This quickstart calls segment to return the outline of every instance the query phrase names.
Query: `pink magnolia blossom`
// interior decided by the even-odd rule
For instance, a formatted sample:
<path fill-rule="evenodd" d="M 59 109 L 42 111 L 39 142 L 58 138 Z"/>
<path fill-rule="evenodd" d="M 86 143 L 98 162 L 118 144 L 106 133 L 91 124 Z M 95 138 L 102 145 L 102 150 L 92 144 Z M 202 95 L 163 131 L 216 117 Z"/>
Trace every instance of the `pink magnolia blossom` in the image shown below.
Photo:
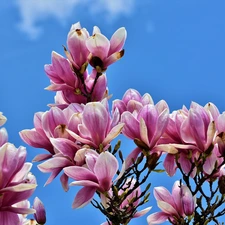
<path fill-rule="evenodd" d="M 121 114 L 126 111 L 128 111 L 131 113 L 136 114 L 141 110 L 144 105 L 150 104 L 154 104 L 152 97 L 147 93 L 142 96 L 141 95 L 137 90 L 133 89 L 128 89 L 125 93 L 122 99 L 122 100 L 117 99 L 113 101 L 113 110 L 114 112 L 117 107 L 120 113 Z"/>
<path fill-rule="evenodd" d="M 86 144 L 95 149 L 97 149 L 101 148 L 101 146 L 105 149 L 107 148 L 112 140 L 119 135 L 123 127 L 122 123 L 115 125 L 116 124 L 115 120 L 117 120 L 116 116 L 113 115 L 112 119 L 108 110 L 108 103 L 104 101 L 102 103 L 98 102 L 93 102 L 87 103 L 84 107 L 84 109 L 82 115 L 82 120 L 81 124 L 78 125 L 78 132 L 74 132 L 67 129 L 68 133 L 75 139 L 83 144 Z"/>
<path fill-rule="evenodd" d="M 196 201 L 195 197 L 193 197 L 191 192 L 188 187 L 184 185 L 180 185 L 179 181 L 175 181 L 172 191 L 172 195 L 166 188 L 162 187 L 158 187 L 154 188 L 154 195 L 157 201 L 158 207 L 163 211 L 161 212 L 157 212 L 150 215 L 147 218 L 148 225 L 159 224 L 163 223 L 164 222 L 168 219 L 169 219 L 174 222 L 177 221 L 181 221 L 181 219 L 186 217 L 192 215 L 195 209 Z"/>
<path fill-rule="evenodd" d="M 215 123 L 213 120 L 217 114 L 215 107 L 211 108 L 207 106 L 203 107 L 193 101 L 189 110 L 185 107 L 178 111 L 173 112 L 170 116 L 169 122 L 160 144 L 161 148 L 165 150 L 165 152 L 167 148 L 169 154 L 165 157 L 164 166 L 167 172 L 170 176 L 174 176 L 176 169 L 175 162 L 175 158 L 174 154 L 179 153 L 179 162 L 183 170 L 187 175 L 190 171 L 192 166 L 192 162 L 198 158 L 199 154 L 204 152 L 212 145 L 215 135 L 216 130 L 215 127 Z M 196 174 L 196 169 L 195 167 L 191 173 L 192 178 Z"/>
<path fill-rule="evenodd" d="M 65 130 L 68 128 L 77 133 L 77 128 L 79 123 L 81 123 L 81 117 L 83 106 L 75 103 L 68 106 L 68 107 L 62 110 L 56 107 L 53 107 L 48 111 L 44 113 L 40 112 L 35 114 L 34 119 L 34 124 L 35 128 L 30 130 L 24 130 L 20 132 L 21 138 L 28 144 L 34 147 L 39 148 L 43 148 L 47 150 L 50 154 L 43 154 L 37 155 L 34 159 L 34 161 L 39 161 L 48 160 L 37 166 L 43 172 L 50 172 L 51 174 L 46 183 L 48 184 L 61 172 L 64 167 L 69 166 L 75 165 L 74 158 L 77 151 L 80 147 L 76 143 L 75 139 Z M 67 183 L 68 177 L 62 173 L 61 180 L 63 188 L 67 191 L 68 187 Z"/>
<path fill-rule="evenodd" d="M 34 128 L 30 130 L 29 129 L 21 131 L 20 135 L 24 142 L 36 148 L 43 148 L 47 150 L 50 154 L 42 154 L 35 157 L 34 161 L 39 161 L 47 159 L 60 152 L 52 145 L 51 138 L 64 138 L 75 141 L 73 140 L 75 139 L 71 137 L 65 129 L 68 128 L 76 132 L 78 124 L 81 123 L 81 113 L 83 109 L 83 105 L 75 104 L 75 103 L 66 108 L 67 109 L 62 110 L 56 107 L 52 107 L 49 111 L 43 112 L 39 112 L 34 115 Z"/>
<path fill-rule="evenodd" d="M 165 101 L 161 100 L 157 105 L 149 104 L 145 105 L 141 108 L 137 114 L 137 115 L 133 114 L 130 112 L 126 111 L 122 114 L 121 118 L 121 122 L 125 123 L 122 133 L 126 136 L 131 139 L 136 139 L 136 138 L 140 140 L 150 149 L 151 149 L 156 146 L 157 143 L 160 138 L 164 132 L 166 128 L 168 122 L 169 116 L 169 110 L 167 105 Z"/>
<path fill-rule="evenodd" d="M 64 168 L 65 174 L 70 177 L 76 181 L 72 182 L 71 185 L 76 186 L 84 186 L 77 194 L 74 200 L 73 204 L 73 208 L 79 208 L 84 206 L 90 202 L 93 198 L 96 191 L 102 194 L 110 190 L 112 184 L 112 180 L 118 169 L 118 162 L 116 158 L 112 154 L 108 152 L 103 152 L 99 155 L 88 153 L 85 156 L 86 166 L 81 167 L 79 166 L 73 166 Z"/>
<path fill-rule="evenodd" d="M 210 111 L 205 108 L 194 102 L 192 102 L 189 110 L 185 107 L 178 111 L 173 112 L 173 113 L 170 117 L 169 123 L 165 132 L 164 137 L 165 138 L 164 142 L 172 143 L 175 148 L 179 149 L 189 149 L 198 150 L 199 152 L 203 152 L 208 149 L 212 142 L 215 134 L 215 127 Z"/>
<path fill-rule="evenodd" d="M 68 58 L 76 69 L 80 71 L 82 67 L 88 60 L 89 51 L 86 46 L 86 41 L 89 37 L 89 33 L 88 32 L 85 28 L 81 28 L 81 26 L 79 22 L 72 25 L 69 34 L 68 32 L 67 45 L 69 49 L 69 52 L 66 52 L 66 54 Z"/>
<path fill-rule="evenodd" d="M 86 97 L 81 94 L 84 90 L 83 84 L 82 84 L 80 80 L 76 75 L 74 71 L 72 70 L 70 61 L 62 56 L 55 52 L 53 52 L 52 55 L 52 64 L 48 65 L 45 65 L 44 69 L 48 77 L 49 77 L 51 81 L 51 85 L 46 88 L 47 90 L 56 91 L 62 91 L 62 96 L 64 100 L 68 103 L 86 103 Z"/>
<path fill-rule="evenodd" d="M 118 60 L 123 56 L 124 52 L 122 49 L 126 39 L 127 33 L 124 27 L 118 29 L 112 36 L 110 40 L 109 40 L 102 34 L 101 33 L 99 28 L 98 27 L 94 27 L 93 34 L 92 36 L 88 38 L 86 42 L 86 46 L 90 53 L 89 58 L 89 62 L 98 72 L 102 72 L 106 70 L 108 66 Z"/>
<path fill-rule="evenodd" d="M 18 225 L 20 221 L 18 214 L 30 214 L 35 212 L 34 210 L 26 207 L 18 207 L 18 204 L 23 201 L 28 199 L 34 191 L 36 187 L 36 180 L 34 176 L 29 172 L 32 166 L 32 163 L 25 163 L 26 155 L 26 151 L 24 147 L 20 147 L 17 149 L 14 145 L 9 143 L 5 143 L 4 145 L 0 147 L 0 198 L 1 202 L 0 207 L 0 220 L 2 225 Z"/>

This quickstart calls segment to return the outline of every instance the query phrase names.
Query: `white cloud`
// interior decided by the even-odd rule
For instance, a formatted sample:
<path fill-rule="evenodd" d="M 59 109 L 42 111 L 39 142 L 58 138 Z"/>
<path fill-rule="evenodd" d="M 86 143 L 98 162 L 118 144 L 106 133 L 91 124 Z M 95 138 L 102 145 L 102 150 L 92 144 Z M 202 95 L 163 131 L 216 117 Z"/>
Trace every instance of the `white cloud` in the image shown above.
<path fill-rule="evenodd" d="M 129 15 L 133 11 L 134 7 L 135 0 L 17 0 L 17 5 L 19 9 L 21 16 L 21 20 L 18 24 L 19 29 L 28 34 L 30 38 L 34 39 L 38 37 L 42 32 L 42 28 L 40 22 L 48 18 L 53 18 L 57 20 L 61 23 L 66 23 L 69 17 L 71 17 L 72 13 L 76 13 L 76 6 L 85 6 L 90 13 L 96 14 L 102 12 L 104 12 L 107 17 L 106 19 L 112 19 L 121 15 Z"/>

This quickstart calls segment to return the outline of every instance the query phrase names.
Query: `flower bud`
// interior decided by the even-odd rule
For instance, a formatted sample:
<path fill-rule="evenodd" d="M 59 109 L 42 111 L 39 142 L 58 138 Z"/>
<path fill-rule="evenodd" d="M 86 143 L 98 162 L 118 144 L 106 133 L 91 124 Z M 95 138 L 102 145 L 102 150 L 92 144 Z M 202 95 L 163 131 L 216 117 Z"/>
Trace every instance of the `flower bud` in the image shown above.
<path fill-rule="evenodd" d="M 224 175 L 220 177 L 218 182 L 219 190 L 221 194 L 225 194 L 225 175 Z"/>
<path fill-rule="evenodd" d="M 34 213 L 34 217 L 37 222 L 37 223 L 42 225 L 46 223 L 46 212 L 43 204 L 37 196 L 34 200 L 33 207 L 36 211 L 36 213 Z"/>

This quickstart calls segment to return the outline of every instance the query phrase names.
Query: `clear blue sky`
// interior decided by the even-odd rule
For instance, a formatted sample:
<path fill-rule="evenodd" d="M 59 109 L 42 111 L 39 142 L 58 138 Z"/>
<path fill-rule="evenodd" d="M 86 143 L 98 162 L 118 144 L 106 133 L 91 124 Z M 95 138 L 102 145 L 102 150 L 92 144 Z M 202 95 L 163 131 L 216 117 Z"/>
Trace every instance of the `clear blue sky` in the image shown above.
<path fill-rule="evenodd" d="M 9 140 L 17 146 L 22 145 L 26 146 L 19 138 L 18 132 L 24 129 L 33 127 L 33 116 L 35 112 L 48 110 L 47 104 L 53 102 L 54 93 L 43 90 L 49 85 L 49 81 L 43 70 L 43 65 L 51 62 L 51 51 L 54 50 L 63 55 L 62 45 L 66 43 L 66 37 L 72 23 L 80 21 L 82 26 L 87 28 L 91 34 L 93 25 L 99 26 L 104 34 L 109 38 L 117 28 L 123 26 L 127 28 L 128 36 L 125 46 L 125 55 L 119 62 L 112 65 L 107 72 L 110 92 L 114 98 L 120 98 L 128 88 L 134 88 L 143 94 L 147 92 L 151 94 L 155 102 L 164 99 L 169 104 L 171 111 L 181 108 L 184 103 L 188 108 L 192 100 L 204 105 L 210 101 L 216 104 L 222 113 L 225 109 L 225 1 L 185 0 L 92 0 L 16 0 L 10 1 L 2 0 L 0 4 L 0 27 L 1 31 L 0 40 L 1 51 L 0 58 L 1 69 L 0 74 L 0 109 L 8 119 L 6 125 L 9 135 Z M 44 188 L 43 186 L 49 175 L 40 173 L 34 164 L 32 172 L 36 175 L 39 185 L 35 193 L 44 203 L 47 209 L 48 225 L 65 224 L 78 224 L 87 225 L 104 223 L 104 217 L 95 209 L 91 205 L 79 210 L 72 210 L 71 205 L 77 189 L 73 186 L 67 194 L 63 192 L 58 179 L 54 180 L 51 184 Z M 178 178 L 167 179 L 165 175 L 157 174 L 150 177 L 149 181 L 153 183 L 151 187 L 163 185 L 171 190 L 173 182 Z M 27 146 L 28 156 L 28 161 L 32 160 L 35 155 L 44 151 Z M 122 148 L 126 155 L 133 148 L 129 141 L 125 141 Z M 132 221 L 131 225 L 146 224 L 146 216 Z M 153 205 L 151 212 L 159 211 L 152 196 L 148 206 Z"/>

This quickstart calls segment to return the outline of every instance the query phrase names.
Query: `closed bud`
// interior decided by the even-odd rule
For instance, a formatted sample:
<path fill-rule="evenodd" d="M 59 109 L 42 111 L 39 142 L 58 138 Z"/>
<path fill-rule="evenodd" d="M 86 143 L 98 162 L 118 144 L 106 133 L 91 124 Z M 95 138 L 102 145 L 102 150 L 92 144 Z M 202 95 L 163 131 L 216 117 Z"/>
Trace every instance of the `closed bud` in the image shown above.
<path fill-rule="evenodd" d="M 219 190 L 221 194 L 225 194 L 225 175 L 224 175 L 220 177 L 218 182 Z"/>
<path fill-rule="evenodd" d="M 152 153 L 151 155 L 147 156 L 147 161 L 148 167 L 150 170 L 154 170 L 158 163 L 157 164 L 159 157 L 160 156 L 156 153 Z"/>
<path fill-rule="evenodd" d="M 46 212 L 43 204 L 40 200 L 40 199 L 36 197 L 34 200 L 33 207 L 36 211 L 36 213 L 34 213 L 34 217 L 37 222 L 37 223 L 42 225 L 46 223 Z"/>

